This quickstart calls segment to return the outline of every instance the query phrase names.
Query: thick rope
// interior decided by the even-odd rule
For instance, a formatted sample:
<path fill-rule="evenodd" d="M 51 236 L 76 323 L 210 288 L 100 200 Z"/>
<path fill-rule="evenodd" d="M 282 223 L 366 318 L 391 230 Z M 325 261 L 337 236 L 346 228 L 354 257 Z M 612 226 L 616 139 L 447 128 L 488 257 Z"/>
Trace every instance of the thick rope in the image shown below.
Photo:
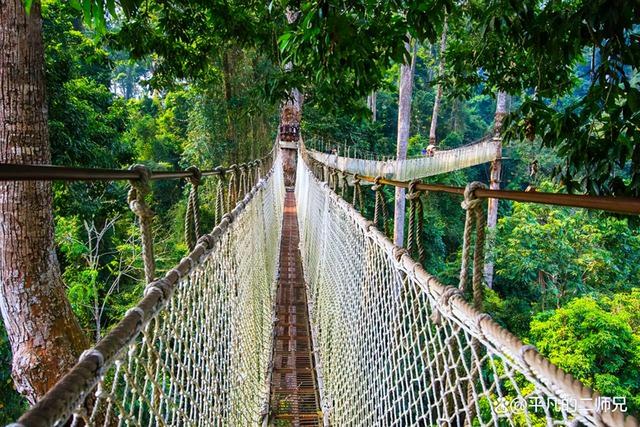
<path fill-rule="evenodd" d="M 244 197 L 248 189 L 248 179 L 246 170 L 248 166 L 243 164 L 239 166 L 240 170 L 239 183 L 239 189 L 237 198 L 236 202 Z"/>
<path fill-rule="evenodd" d="M 263 170 L 263 162 L 260 158 L 259 160 L 257 160 L 256 174 L 255 178 L 255 182 L 254 184 L 258 182 L 261 178 L 264 173 Z"/>
<path fill-rule="evenodd" d="M 364 204 L 361 186 L 360 182 L 361 182 L 360 178 L 356 175 L 354 175 L 353 190 L 352 206 L 357 209 L 362 215 L 364 212 Z"/>
<path fill-rule="evenodd" d="M 130 208 L 139 219 L 139 224 L 142 240 L 142 253 L 146 283 L 150 283 L 154 280 L 155 272 L 155 262 L 153 244 L 152 225 L 152 221 L 154 213 L 147 204 L 145 198 L 150 192 L 150 171 L 146 166 L 138 164 L 131 167 L 130 170 L 136 171 L 139 175 L 139 179 L 130 181 L 131 187 L 128 193 L 128 203 Z"/>
<path fill-rule="evenodd" d="M 484 264 L 485 224 L 485 218 L 482 206 L 483 200 L 476 197 L 474 191 L 479 188 L 486 189 L 487 187 L 484 183 L 478 182 L 472 182 L 466 186 L 464 194 L 464 200 L 461 204 L 462 208 L 466 210 L 466 214 L 464 230 L 461 266 L 459 281 L 459 287 L 464 293 L 466 290 L 466 285 L 468 274 L 468 268 L 470 253 L 473 216 L 475 218 L 476 237 L 474 249 L 472 283 L 474 307 L 479 310 L 482 310 L 483 293 L 482 279 Z"/>
<path fill-rule="evenodd" d="M 190 182 L 191 186 L 187 202 L 187 206 L 185 218 L 185 227 L 184 231 L 185 237 L 185 241 L 190 251 L 194 248 L 197 240 L 200 236 L 200 214 L 198 198 L 198 188 L 201 182 L 202 175 L 199 169 L 195 166 L 191 166 L 186 170 L 192 173 L 192 176 L 188 178 Z"/>
<path fill-rule="evenodd" d="M 345 198 L 346 190 L 348 186 L 347 182 L 347 177 L 348 177 L 347 173 L 343 171 L 341 174 L 342 182 L 341 190 L 340 194 L 343 199 Z"/>
<path fill-rule="evenodd" d="M 470 252 L 473 216 L 475 219 L 476 236 L 474 250 L 472 283 L 473 305 L 478 311 L 482 312 L 483 308 L 483 283 L 485 232 L 485 217 L 482 207 L 483 199 L 478 199 L 475 195 L 475 190 L 481 188 L 487 188 L 486 185 L 480 182 L 472 182 L 466 186 L 464 194 L 464 200 L 461 204 L 462 208 L 466 210 L 466 214 L 463 241 L 463 247 L 459 287 L 462 292 L 465 292 L 468 273 L 469 254 Z M 472 402 L 475 394 L 474 385 L 478 375 L 478 367 L 474 365 L 471 371 L 469 380 L 467 384 L 467 401 Z M 475 405 L 469 404 L 468 408 L 469 412 L 468 416 L 465 420 L 465 426 L 471 426 L 475 415 Z M 471 341 L 471 349 L 477 358 L 481 350 L 480 342 L 474 337 Z"/>
<path fill-rule="evenodd" d="M 409 203 L 408 233 L 407 238 L 407 249 L 410 254 L 413 253 L 415 245 L 418 255 L 418 261 L 422 264 L 427 256 L 423 244 L 422 233 L 424 225 L 423 204 L 420 191 L 416 190 L 416 186 L 420 182 L 417 180 L 410 182 L 408 194 L 405 196 Z"/>
<path fill-rule="evenodd" d="M 214 223 L 217 225 L 227 211 L 225 208 L 225 197 L 224 192 L 226 175 L 225 177 L 225 169 L 221 167 L 215 168 L 219 173 L 219 177 L 218 181 L 216 185 L 216 190 L 214 212 Z"/>
<path fill-rule="evenodd" d="M 375 184 L 371 187 L 375 194 L 374 217 L 373 222 L 376 227 L 378 226 L 378 220 L 381 219 L 382 223 L 381 231 L 386 235 L 387 234 L 386 227 L 388 216 L 386 203 L 384 199 L 383 188 L 383 184 L 379 183 L 382 178 L 383 177 L 379 176 L 375 178 Z"/>
<path fill-rule="evenodd" d="M 227 197 L 227 213 L 236 205 L 238 198 L 238 166 L 234 164 L 230 167 L 231 175 L 229 179 Z"/>
<path fill-rule="evenodd" d="M 338 183 L 338 171 L 335 169 L 333 169 L 330 174 L 330 184 L 333 191 L 336 192 Z"/>

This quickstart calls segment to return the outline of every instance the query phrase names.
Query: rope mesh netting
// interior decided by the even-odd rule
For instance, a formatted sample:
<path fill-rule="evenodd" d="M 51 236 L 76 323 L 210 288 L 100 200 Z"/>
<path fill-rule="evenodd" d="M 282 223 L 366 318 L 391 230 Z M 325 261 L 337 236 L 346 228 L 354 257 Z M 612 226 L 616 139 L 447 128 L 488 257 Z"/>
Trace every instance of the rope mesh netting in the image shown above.
<path fill-rule="evenodd" d="M 488 315 L 476 310 L 466 302 L 459 289 L 443 286 L 407 255 L 406 251 L 396 246 L 324 183 L 318 181 L 300 156 L 298 163 L 296 188 L 303 264 L 308 291 L 310 318 L 320 377 L 322 406 L 333 426 L 405 426 L 414 425 L 537 426 L 560 425 L 637 425 L 636 421 L 611 407 L 602 409 L 602 398 L 546 360 L 531 346 L 525 345 L 516 337 L 496 324 Z"/>
<path fill-rule="evenodd" d="M 499 153 L 500 140 L 494 139 L 488 139 L 480 142 L 453 149 L 436 151 L 433 155 L 403 160 L 392 160 L 386 161 L 351 158 L 329 154 L 307 149 L 308 154 L 318 161 L 335 169 L 364 176 L 380 176 L 391 179 L 406 181 L 453 171 L 489 162 L 494 161 Z"/>
<path fill-rule="evenodd" d="M 148 285 L 144 297 L 103 340 L 81 357 L 77 366 L 33 408 L 22 417 L 17 425 L 39 426 L 64 425 L 71 416 L 73 425 L 108 426 L 130 426 L 257 425 L 266 411 L 269 390 L 268 373 L 272 346 L 273 314 L 280 236 L 283 213 L 284 188 L 281 159 L 279 155 L 271 172 L 259 182 L 214 229 L 210 234 L 202 236 L 192 252 L 162 279 Z"/>

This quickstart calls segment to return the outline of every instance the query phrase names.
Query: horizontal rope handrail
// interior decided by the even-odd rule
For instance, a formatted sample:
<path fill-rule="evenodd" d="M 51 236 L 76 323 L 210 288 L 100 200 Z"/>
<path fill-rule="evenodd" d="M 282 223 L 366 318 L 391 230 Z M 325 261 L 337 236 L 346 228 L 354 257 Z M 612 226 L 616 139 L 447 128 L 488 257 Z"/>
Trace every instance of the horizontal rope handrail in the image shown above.
<path fill-rule="evenodd" d="M 133 180 L 140 179 L 140 174 L 133 170 L 108 169 L 96 168 L 81 168 L 51 165 L 0 164 L 0 181 L 22 181 L 41 180 L 52 181 L 56 180 L 65 181 L 104 181 Z M 271 152 L 261 159 L 224 168 L 220 167 L 210 170 L 201 171 L 201 177 L 218 176 L 232 171 L 237 168 L 253 166 L 270 158 Z M 181 179 L 194 176 L 194 171 L 184 170 L 182 171 L 151 171 L 149 179 L 154 180 Z"/>
<path fill-rule="evenodd" d="M 560 206 L 593 209 L 625 214 L 640 214 L 640 198 L 607 196 L 580 195 L 531 191 L 526 191 L 487 189 L 477 189 L 474 194 L 480 198 L 490 198 L 532 203 L 536 203 Z M 420 182 L 416 184 L 416 189 L 422 191 L 429 191 L 463 195 L 465 188 L 440 184 L 429 184 Z M 408 189 L 411 183 L 410 181 L 404 181 L 366 176 L 344 172 L 350 177 L 375 184 L 376 178 L 381 184 Z M 309 158 L 313 161 L 327 167 L 331 170 L 336 170 L 310 157 Z"/>

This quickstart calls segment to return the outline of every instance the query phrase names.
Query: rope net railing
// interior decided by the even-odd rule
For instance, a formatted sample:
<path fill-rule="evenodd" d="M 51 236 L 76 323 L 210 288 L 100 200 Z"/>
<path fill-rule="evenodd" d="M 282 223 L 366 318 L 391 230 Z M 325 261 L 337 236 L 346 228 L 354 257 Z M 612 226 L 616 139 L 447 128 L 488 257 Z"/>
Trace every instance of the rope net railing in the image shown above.
<path fill-rule="evenodd" d="M 390 160 L 384 161 L 353 158 L 324 153 L 306 148 L 306 152 L 316 160 L 332 168 L 353 174 L 369 176 L 377 176 L 404 181 L 427 177 L 457 170 L 493 161 L 500 155 L 500 139 L 485 139 L 473 144 L 448 150 L 438 150 L 430 156 L 400 160 Z"/>
<path fill-rule="evenodd" d="M 281 157 L 278 153 L 270 172 L 254 181 L 243 171 L 226 183 L 239 189 L 226 192 L 234 208 L 223 216 L 211 233 L 200 236 L 190 254 L 162 278 L 148 284 L 143 297 L 102 340 L 82 355 L 77 365 L 13 426 L 35 427 L 57 425 L 88 426 L 257 425 L 266 412 L 269 392 L 268 376 L 273 328 L 272 320 L 279 248 L 278 242 L 282 224 L 284 192 Z M 237 201 L 231 199 L 235 196 L 244 197 Z"/>
<path fill-rule="evenodd" d="M 308 292 L 310 318 L 321 387 L 320 391 L 323 410 L 331 425 L 365 426 L 372 425 L 388 426 L 433 425 L 456 426 L 548 426 L 553 425 L 638 426 L 634 417 L 626 417 L 606 400 L 542 357 L 534 347 L 524 344 L 515 336 L 502 328 L 487 315 L 467 302 L 462 289 L 443 286 L 408 255 L 406 251 L 396 246 L 348 203 L 331 190 L 328 184 L 318 180 L 300 156 L 298 163 L 296 189 L 301 237 L 301 250 Z M 480 218 L 476 211 L 478 200 L 465 197 L 466 209 Z M 474 271 L 474 295 L 477 290 L 477 277 Z"/>

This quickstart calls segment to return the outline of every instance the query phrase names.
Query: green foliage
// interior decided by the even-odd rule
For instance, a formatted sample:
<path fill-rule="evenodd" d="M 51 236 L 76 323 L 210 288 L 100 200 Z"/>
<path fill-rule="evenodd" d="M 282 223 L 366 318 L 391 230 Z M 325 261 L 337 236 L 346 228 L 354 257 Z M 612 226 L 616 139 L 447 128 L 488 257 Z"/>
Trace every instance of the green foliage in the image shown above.
<path fill-rule="evenodd" d="M 286 2 L 295 10 L 301 10 L 301 16 L 287 27 L 278 40 L 283 63 L 292 62 L 294 71 L 289 83 L 311 94 L 313 101 L 327 109 L 333 109 L 337 106 L 351 107 L 371 90 L 380 86 L 386 71 L 393 62 L 408 62 L 408 54 L 404 44 L 408 34 L 420 40 L 429 39 L 433 41 L 438 37 L 445 11 L 451 6 L 449 1 L 397 2 L 384 2 L 380 4 L 366 1 L 345 2 L 338 0 L 321 2 Z"/>
<path fill-rule="evenodd" d="M 560 306 L 572 298 L 587 293 L 608 293 L 628 290 L 640 282 L 640 233 L 630 230 L 627 220 L 576 209 L 561 208 L 529 204 L 514 203 L 512 214 L 499 220 L 495 253 L 496 269 L 498 277 L 497 288 L 506 295 L 523 295 L 543 310 L 551 305 Z"/>
<path fill-rule="evenodd" d="M 542 312 L 531 322 L 531 340 L 541 352 L 557 365 L 573 375 L 585 384 L 608 396 L 625 396 L 630 410 L 635 413 L 640 407 L 640 330 L 633 328 L 629 318 L 638 314 L 629 312 L 640 303 L 640 293 L 636 291 L 630 294 L 623 294 L 599 303 L 591 297 L 578 298 L 554 312 Z M 607 311 L 606 306 L 614 306 L 619 312 Z M 632 307 L 619 303 L 623 301 L 632 303 Z"/>
<path fill-rule="evenodd" d="M 420 42 L 436 43 L 442 26 L 444 12 L 448 13 L 447 73 L 444 79 L 445 91 L 454 97 L 475 95 L 478 90 L 490 95 L 498 89 L 524 96 L 524 101 L 514 114 L 507 136 L 512 139 L 538 135 L 543 146 L 556 148 L 564 160 L 555 172 L 569 191 L 584 190 L 593 193 L 638 194 L 640 183 L 639 114 L 640 96 L 637 73 L 640 56 L 638 37 L 638 3 L 615 0 L 602 0 L 587 2 L 514 2 L 505 0 L 489 1 L 481 0 L 454 6 L 446 1 L 419 2 L 415 4 L 398 2 L 302 2 L 289 5 L 301 11 L 300 17 L 278 38 L 284 62 L 291 61 L 295 67 L 287 82 L 311 94 L 312 101 L 327 109 L 344 108 L 361 109 L 361 100 L 370 90 L 381 87 L 391 63 L 408 62 L 404 43 L 409 35 Z M 593 63 L 588 67 L 583 66 L 586 61 Z"/>
<path fill-rule="evenodd" d="M 637 67 L 640 61 L 637 27 L 638 2 L 623 2 L 616 0 L 599 0 L 587 2 L 538 2 L 480 1 L 471 3 L 450 17 L 451 34 L 447 54 L 449 90 L 463 93 L 482 83 L 487 91 L 499 88 L 513 94 L 524 95 L 524 101 L 514 114 L 507 133 L 508 139 L 539 135 L 543 146 L 556 148 L 565 161 L 557 167 L 556 174 L 570 191 L 585 190 L 593 193 L 638 194 L 638 119 Z"/>
<path fill-rule="evenodd" d="M 0 423 L 6 425 L 15 421 L 24 411 L 28 406 L 26 400 L 15 391 L 11 377 L 11 365 L 12 357 L 8 338 L 5 329 L 0 324 Z"/>
<path fill-rule="evenodd" d="M 409 155 L 418 155 L 427 143 L 441 53 L 434 56 L 446 12 L 448 21 L 447 70 L 436 138 L 441 148 L 456 147 L 484 137 L 492 128 L 495 90 L 502 89 L 514 94 L 508 132 L 508 159 L 503 162 L 503 184 L 519 190 L 531 184 L 547 191 L 584 190 L 593 193 L 640 194 L 639 83 L 638 3 L 612 0 L 550 2 L 474 1 L 461 4 L 438 0 L 408 3 L 393 1 L 258 2 L 216 1 L 206 3 L 183 1 L 44 0 L 43 9 L 50 137 L 54 164 L 89 167 L 124 168 L 139 161 L 153 169 L 176 169 L 192 165 L 207 168 L 241 162 L 263 155 L 272 145 L 279 101 L 295 86 L 305 94 L 303 130 L 307 143 L 320 149 L 334 147 L 367 157 L 395 155 L 399 62 L 409 62 L 405 42 L 418 43 Z M 581 210 L 502 202 L 494 256 L 497 275 L 494 290 L 487 290 L 484 304 L 497 321 L 538 346 L 553 361 L 605 394 L 629 396 L 634 409 L 639 407 L 640 235 L 634 221 Z M 54 184 L 58 252 L 70 301 L 86 332 L 96 337 L 111 326 L 141 294 L 139 232 L 125 201 L 127 185 L 113 184 Z M 425 267 L 447 284 L 457 284 L 463 219 L 458 198 L 440 194 L 425 195 Z M 171 267 L 187 250 L 182 239 L 186 186 L 178 180 L 153 183 L 155 245 L 160 272 Z M 12 420 L 25 404 L 13 392 L 8 378 L 9 354 L 6 337 L 0 334 L 0 422 Z M 460 186 L 474 180 L 488 180 L 488 167 L 480 166 L 426 180 Z M 207 182 L 201 187 L 202 217 L 205 230 L 212 225 L 212 188 Z M 377 122 L 370 122 L 363 98 L 377 89 Z M 365 216 L 373 215 L 373 193 L 365 186 Z M 286 9 L 302 11 L 292 24 L 285 20 Z M 527 166 L 536 159 L 540 172 L 531 177 Z M 393 201 L 393 190 L 385 187 L 384 194 L 389 208 Z"/>

